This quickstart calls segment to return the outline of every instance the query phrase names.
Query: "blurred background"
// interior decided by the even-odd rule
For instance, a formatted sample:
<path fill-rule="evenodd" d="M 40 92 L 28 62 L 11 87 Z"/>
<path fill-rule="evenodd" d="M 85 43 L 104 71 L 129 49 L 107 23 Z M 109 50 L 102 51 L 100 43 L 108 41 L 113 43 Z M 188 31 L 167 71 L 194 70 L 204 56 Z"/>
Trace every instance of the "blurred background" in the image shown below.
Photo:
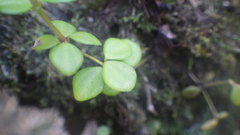
<path fill-rule="evenodd" d="M 138 81 L 134 90 L 129 93 L 123 93 L 114 97 L 109 97 L 101 95 L 91 100 L 80 102 L 75 101 L 72 95 L 71 78 L 63 76 L 54 69 L 48 60 L 48 51 L 36 52 L 31 49 L 36 38 L 40 35 L 46 33 L 52 33 L 41 19 L 33 12 L 29 12 L 22 15 L 8 15 L 0 14 L 0 135 L 132 135 L 240 135 L 240 108 L 232 104 L 230 98 L 231 87 L 228 83 L 230 79 L 240 84 L 240 0 L 234 0 L 106 0 L 77 0 L 76 2 L 59 4 L 44 4 L 43 7 L 50 18 L 67 21 L 77 27 L 77 29 L 93 33 L 103 42 L 107 37 L 129 38 L 139 43 L 143 51 L 142 61 L 137 69 Z M 79 47 L 96 57 L 101 57 L 101 48 L 79 45 Z M 212 112 L 224 114 L 224 119 L 214 119 Z M 86 59 L 84 66 L 96 65 L 91 61 Z M 198 93 L 190 92 L 197 91 L 202 88 Z M 204 123 L 206 127 L 202 130 Z"/>

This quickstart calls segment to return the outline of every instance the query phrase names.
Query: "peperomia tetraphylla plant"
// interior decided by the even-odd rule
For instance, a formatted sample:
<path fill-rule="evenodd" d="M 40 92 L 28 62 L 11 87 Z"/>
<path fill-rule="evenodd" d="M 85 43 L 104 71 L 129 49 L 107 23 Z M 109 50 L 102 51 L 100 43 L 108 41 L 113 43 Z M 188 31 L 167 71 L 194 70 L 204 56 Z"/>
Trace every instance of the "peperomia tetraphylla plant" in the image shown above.
<path fill-rule="evenodd" d="M 73 94 L 75 99 L 79 101 L 84 101 L 95 97 L 101 93 L 110 96 L 114 96 L 122 92 L 128 92 L 132 90 L 135 86 L 137 78 L 136 72 L 134 68 L 141 60 L 141 49 L 139 45 L 131 40 L 127 39 L 112 38 L 108 38 L 105 42 L 103 46 L 104 62 L 103 62 L 92 56 L 82 51 L 77 47 L 70 42 L 72 40 L 81 44 L 82 45 L 87 45 L 100 46 L 103 44 L 92 34 L 87 32 L 81 31 L 77 31 L 74 26 L 66 22 L 59 20 L 55 20 L 51 21 L 46 15 L 42 7 L 42 2 L 54 3 L 67 2 L 71 2 L 76 0 L 0 0 L 0 12 L 7 14 L 20 14 L 32 10 L 36 12 L 46 23 L 51 30 L 55 33 L 55 35 L 47 34 L 42 35 L 36 39 L 35 43 L 32 49 L 39 51 L 50 49 L 49 54 L 49 59 L 52 65 L 61 73 L 66 76 L 73 76 L 72 82 Z M 80 70 L 84 60 L 84 56 L 88 58 L 99 64 L 99 66 L 89 67 Z"/>

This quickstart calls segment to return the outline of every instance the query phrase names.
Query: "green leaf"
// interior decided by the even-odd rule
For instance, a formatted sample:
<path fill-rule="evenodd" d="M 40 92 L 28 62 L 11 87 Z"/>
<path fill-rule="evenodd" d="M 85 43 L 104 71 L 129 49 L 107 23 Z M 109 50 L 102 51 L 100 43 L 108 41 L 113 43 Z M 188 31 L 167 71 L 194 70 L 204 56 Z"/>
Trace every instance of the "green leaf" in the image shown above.
<path fill-rule="evenodd" d="M 77 0 L 39 0 L 43 2 L 55 3 L 68 2 L 72 2 Z"/>
<path fill-rule="evenodd" d="M 199 87 L 195 86 L 189 86 L 185 88 L 184 88 L 181 93 L 184 98 L 189 99 L 194 98 L 200 94 L 201 90 Z"/>
<path fill-rule="evenodd" d="M 101 46 L 102 45 L 98 38 L 91 34 L 92 33 L 84 32 L 77 32 L 72 34 L 71 33 L 70 38 L 77 42 L 81 43 L 82 44 L 88 45 L 92 45 Z"/>
<path fill-rule="evenodd" d="M 76 28 L 72 25 L 64 21 L 59 20 L 56 20 L 52 21 L 52 22 L 57 29 L 63 34 L 63 36 L 67 37 L 76 31 Z"/>
<path fill-rule="evenodd" d="M 232 87 L 232 91 L 231 92 L 230 97 L 232 104 L 237 105 L 235 106 L 240 106 L 240 85 L 236 85 Z"/>
<path fill-rule="evenodd" d="M 119 94 L 121 92 L 116 90 L 115 90 L 106 85 L 105 85 L 103 89 L 103 94 L 107 96 L 115 96 Z"/>
<path fill-rule="evenodd" d="M 73 78 L 72 84 L 73 88 L 73 92 L 74 98 L 78 101 L 84 101 L 95 97 L 101 93 L 104 86 L 104 83 L 102 77 L 102 68 L 100 67 L 88 67 L 90 68 L 86 68 L 79 71 Z"/>
<path fill-rule="evenodd" d="M 201 129 L 204 130 L 209 130 L 216 127 L 218 125 L 219 121 L 218 119 L 214 118 L 209 120 L 208 120 L 202 124 Z"/>
<path fill-rule="evenodd" d="M 105 41 L 104 46 L 104 48 L 103 48 L 105 59 L 112 60 L 122 60 L 130 56 L 132 52 L 131 53 L 131 48 L 127 43 L 120 39 L 114 38 L 109 38 Z"/>
<path fill-rule="evenodd" d="M 110 130 L 108 126 L 100 126 L 97 130 L 97 135 L 109 135 L 110 134 Z"/>
<path fill-rule="evenodd" d="M 38 38 L 35 42 L 34 47 L 33 45 L 32 49 L 37 50 L 43 50 L 51 48 L 59 43 L 59 41 L 55 36 L 48 34 L 44 35 L 43 35 Z"/>
<path fill-rule="evenodd" d="M 64 75 L 69 76 L 70 76 L 77 72 L 77 71 L 81 66 L 83 62 L 83 56 L 79 49 L 75 46 L 69 43 L 62 43 L 58 45 L 50 50 L 49 57 L 50 60 L 53 65 L 58 71 Z"/>
<path fill-rule="evenodd" d="M 229 117 L 229 113 L 225 111 L 221 112 L 220 111 L 217 115 L 217 118 L 220 119 L 224 119 L 228 117 Z"/>
<path fill-rule="evenodd" d="M 142 52 L 140 46 L 134 42 L 128 39 L 123 39 L 123 41 L 125 41 L 131 48 L 132 52 L 131 56 L 127 57 L 128 58 L 123 59 L 124 62 L 129 64 L 129 65 L 133 66 L 137 65 L 140 61 L 142 56 Z"/>
<path fill-rule="evenodd" d="M 137 77 L 135 69 L 129 65 L 123 62 L 117 61 L 105 61 L 103 65 L 103 78 L 105 83 L 111 88 L 118 91 L 131 91 L 134 87 L 135 86 Z"/>
<path fill-rule="evenodd" d="M 31 2 L 29 1 L 31 0 L 0 0 L 0 11 L 1 13 L 10 14 L 20 14 L 28 11 L 31 10 L 32 6 Z"/>

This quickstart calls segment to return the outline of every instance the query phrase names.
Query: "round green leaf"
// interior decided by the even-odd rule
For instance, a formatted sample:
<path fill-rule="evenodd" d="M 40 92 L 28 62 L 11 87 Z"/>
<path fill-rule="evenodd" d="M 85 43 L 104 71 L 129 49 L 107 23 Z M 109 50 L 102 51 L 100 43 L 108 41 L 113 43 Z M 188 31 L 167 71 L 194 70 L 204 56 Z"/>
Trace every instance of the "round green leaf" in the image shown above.
<path fill-rule="evenodd" d="M 130 56 L 132 52 L 131 53 L 131 48 L 127 43 L 120 39 L 114 38 L 109 38 L 105 41 L 104 46 L 104 48 L 103 48 L 105 59 L 112 60 L 122 60 Z"/>
<path fill-rule="evenodd" d="M 57 29 L 63 34 L 63 36 L 67 37 L 76 31 L 76 28 L 72 25 L 64 21 L 59 20 L 56 20 L 52 21 L 52 22 Z"/>
<path fill-rule="evenodd" d="M 95 97 L 101 93 L 104 86 L 104 83 L 102 77 L 102 68 L 100 67 L 88 67 L 90 68 L 86 68 L 79 71 L 73 78 L 72 84 L 73 88 L 73 94 L 75 99 L 79 101 L 84 101 Z"/>
<path fill-rule="evenodd" d="M 76 32 L 72 34 L 71 33 L 70 38 L 77 42 L 82 43 L 80 44 L 92 45 L 101 46 L 101 43 L 98 38 L 91 34 L 92 33 L 84 32 Z"/>
<path fill-rule="evenodd" d="M 142 52 L 140 46 L 134 42 L 128 39 L 123 39 L 123 41 L 124 41 L 129 45 L 130 45 L 132 52 L 131 56 L 127 57 L 128 58 L 123 59 L 124 62 L 129 64 L 129 65 L 133 66 L 137 65 L 140 61 L 142 56 Z"/>
<path fill-rule="evenodd" d="M 234 105 L 239 106 L 240 106 L 240 85 L 236 85 L 232 87 L 232 90 L 230 96 L 231 101 Z"/>
<path fill-rule="evenodd" d="M 115 96 L 119 94 L 121 92 L 116 90 L 115 90 L 106 85 L 105 85 L 103 89 L 103 94 L 107 96 Z"/>
<path fill-rule="evenodd" d="M 67 76 L 70 76 L 77 72 L 77 71 L 81 66 L 83 62 L 83 56 L 79 49 L 73 45 L 69 43 L 62 43 L 58 45 L 50 50 L 49 57 L 50 60 L 54 67 L 61 73 Z"/>
<path fill-rule="evenodd" d="M 135 86 L 137 77 L 135 69 L 129 65 L 123 62 L 117 61 L 105 61 L 103 65 L 103 78 L 105 83 L 111 88 L 118 91 L 131 91 L 134 87 Z"/>
<path fill-rule="evenodd" d="M 181 93 L 184 98 L 189 99 L 194 98 L 200 94 L 201 90 L 199 87 L 195 86 L 189 86 L 185 88 L 184 88 Z"/>
<path fill-rule="evenodd" d="M 72 2 L 77 0 L 39 0 L 43 2 L 55 3 L 68 2 Z"/>
<path fill-rule="evenodd" d="M 32 4 L 31 4 L 30 0 L 0 0 L 0 11 L 1 13 L 10 14 L 20 14 L 28 11 L 32 8 Z"/>
<path fill-rule="evenodd" d="M 225 111 L 221 112 L 220 111 L 217 115 L 217 118 L 220 119 L 224 119 L 228 117 L 229 117 L 229 113 Z"/>
<path fill-rule="evenodd" d="M 34 47 L 33 45 L 32 49 L 37 50 L 43 50 L 51 48 L 59 43 L 59 41 L 55 36 L 48 34 L 47 35 L 43 35 L 38 38 L 35 42 Z"/>
<path fill-rule="evenodd" d="M 208 120 L 202 124 L 201 129 L 204 130 L 209 130 L 216 127 L 218 125 L 219 121 L 219 120 L 215 118 L 213 119 Z"/>

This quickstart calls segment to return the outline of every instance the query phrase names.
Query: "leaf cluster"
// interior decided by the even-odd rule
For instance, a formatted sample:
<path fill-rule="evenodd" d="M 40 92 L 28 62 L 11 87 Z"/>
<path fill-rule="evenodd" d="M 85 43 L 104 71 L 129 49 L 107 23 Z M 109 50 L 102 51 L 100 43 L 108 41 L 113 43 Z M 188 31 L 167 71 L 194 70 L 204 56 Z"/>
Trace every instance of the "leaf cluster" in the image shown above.
<path fill-rule="evenodd" d="M 79 101 L 84 101 L 95 97 L 101 93 L 110 96 L 114 96 L 122 92 L 128 92 L 132 90 L 136 84 L 137 76 L 135 69 L 132 67 L 140 62 L 141 58 L 141 49 L 138 44 L 128 39 L 108 38 L 105 42 L 103 47 L 104 61 L 100 66 L 88 67 L 80 70 L 84 60 L 84 53 L 77 47 L 69 42 L 60 42 L 57 38 L 52 35 L 47 34 L 41 36 L 36 40 L 36 44 L 33 47 L 34 50 L 41 50 L 50 49 L 49 53 L 49 57 L 50 61 L 55 68 L 61 73 L 66 76 L 73 76 L 72 82 L 73 92 L 74 98 Z M 86 45 L 101 46 L 102 44 L 99 39 L 90 33 L 81 31 L 77 33 L 76 28 L 70 24 L 66 22 L 58 20 L 51 21 L 59 31 L 70 40 L 80 43 L 82 45 Z"/>

